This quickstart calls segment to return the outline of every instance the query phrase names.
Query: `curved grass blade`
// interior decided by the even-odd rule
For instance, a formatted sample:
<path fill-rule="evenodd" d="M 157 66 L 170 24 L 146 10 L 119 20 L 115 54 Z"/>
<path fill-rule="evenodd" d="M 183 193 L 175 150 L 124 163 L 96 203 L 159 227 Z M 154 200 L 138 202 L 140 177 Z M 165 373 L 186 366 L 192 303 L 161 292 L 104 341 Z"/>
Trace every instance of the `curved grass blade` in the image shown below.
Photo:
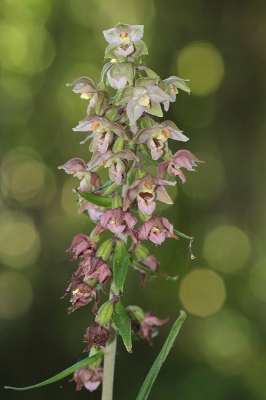
<path fill-rule="evenodd" d="M 96 360 L 101 357 L 105 354 L 105 350 L 101 350 L 92 356 L 80 361 L 77 363 L 51 378 L 44 381 L 35 385 L 30 386 L 21 388 L 19 388 L 8 386 L 3 387 L 6 389 L 11 389 L 19 391 L 22 391 L 36 388 L 50 384 L 59 380 L 73 373 L 77 370 L 82 368 L 92 363 Z"/>
<path fill-rule="evenodd" d="M 186 312 L 181 309 L 179 317 L 174 324 L 164 345 L 148 374 L 141 388 L 136 400 L 145 400 L 147 399 L 153 384 L 158 374 L 160 369 L 168 354 L 172 347 L 178 333 L 186 317 Z"/>
<path fill-rule="evenodd" d="M 146 267 L 138 262 L 136 260 L 132 259 L 132 264 L 138 268 L 142 270 L 151 275 L 153 275 L 158 276 L 167 280 L 171 280 L 175 281 L 177 280 L 179 276 L 170 277 L 170 276 L 162 274 L 158 272 L 154 271 L 147 267 Z"/>
<path fill-rule="evenodd" d="M 105 197 L 97 195 L 90 193 L 86 193 L 79 190 L 77 190 L 77 193 L 86 200 L 87 200 L 92 203 L 102 207 L 111 208 L 112 206 L 112 198 L 108 197 Z"/>
<path fill-rule="evenodd" d="M 131 329 L 131 325 L 130 320 L 121 301 L 120 300 L 115 304 L 114 308 L 114 312 L 112 316 L 112 320 L 116 326 L 123 340 L 125 346 L 128 352 L 131 353 L 132 351 Z"/>

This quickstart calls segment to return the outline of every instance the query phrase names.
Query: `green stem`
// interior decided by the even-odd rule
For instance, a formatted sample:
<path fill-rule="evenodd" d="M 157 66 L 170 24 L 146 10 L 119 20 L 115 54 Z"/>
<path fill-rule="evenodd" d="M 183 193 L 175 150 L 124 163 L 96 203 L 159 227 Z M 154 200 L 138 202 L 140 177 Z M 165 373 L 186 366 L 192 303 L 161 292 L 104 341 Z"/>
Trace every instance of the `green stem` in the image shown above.
<path fill-rule="evenodd" d="M 114 378 L 115 362 L 116 352 L 117 334 L 117 330 L 114 324 L 110 320 L 109 324 L 110 336 L 107 346 L 106 352 L 104 356 L 104 372 L 103 381 L 102 396 L 102 400 L 113 400 L 113 384 Z M 116 294 L 114 282 L 112 282 L 110 290 L 110 299 Z"/>

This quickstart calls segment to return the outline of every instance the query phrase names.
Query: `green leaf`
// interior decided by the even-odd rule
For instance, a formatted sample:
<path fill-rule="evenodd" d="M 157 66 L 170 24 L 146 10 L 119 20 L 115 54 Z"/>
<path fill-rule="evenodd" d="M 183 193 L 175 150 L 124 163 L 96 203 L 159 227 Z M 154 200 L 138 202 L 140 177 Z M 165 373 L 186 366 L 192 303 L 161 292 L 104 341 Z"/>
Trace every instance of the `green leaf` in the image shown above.
<path fill-rule="evenodd" d="M 139 148 L 145 157 L 153 164 L 158 167 L 158 163 L 154 160 L 152 158 L 148 152 L 143 144 L 139 144 L 139 146 L 138 144 Z"/>
<path fill-rule="evenodd" d="M 77 193 L 86 200 L 87 200 L 92 203 L 102 207 L 111 208 L 112 206 L 112 198 L 108 197 L 105 197 L 97 195 L 90 193 L 86 193 L 79 190 L 77 190 Z"/>
<path fill-rule="evenodd" d="M 51 383 L 55 382 L 73 373 L 77 370 L 82 368 L 94 362 L 105 354 L 105 350 L 101 350 L 92 356 L 80 361 L 77 363 L 58 374 L 53 377 L 38 384 L 26 387 L 20 388 L 13 387 L 7 386 L 3 387 L 6 389 L 11 389 L 19 391 L 22 391 L 36 388 L 47 385 Z"/>
<path fill-rule="evenodd" d="M 186 313 L 181 309 L 179 317 L 174 324 L 164 345 L 153 365 L 148 374 L 141 388 L 136 400 L 145 400 L 147 399 L 153 384 L 168 354 L 172 347 L 178 333 L 186 317 Z"/>
<path fill-rule="evenodd" d="M 123 340 L 125 346 L 128 352 L 132 352 L 131 330 L 131 326 L 130 319 L 127 314 L 124 307 L 121 302 L 121 300 L 120 300 L 115 304 L 114 309 L 114 311 L 112 316 L 112 320 L 116 326 Z"/>
<path fill-rule="evenodd" d="M 121 291 L 123 292 L 123 287 L 125 280 L 127 272 L 130 256 L 127 249 L 126 244 L 122 241 L 118 241 L 116 244 L 114 255 L 113 264 L 113 268 L 114 282 L 116 289 L 118 293 Z"/>
<path fill-rule="evenodd" d="M 167 280 L 171 280 L 176 281 L 178 278 L 178 276 L 172 277 L 168 276 L 152 270 L 150 268 L 146 267 L 138 262 L 136 260 L 132 259 L 132 263 L 138 268 L 144 271 L 149 274 L 153 275 L 158 276 Z"/>

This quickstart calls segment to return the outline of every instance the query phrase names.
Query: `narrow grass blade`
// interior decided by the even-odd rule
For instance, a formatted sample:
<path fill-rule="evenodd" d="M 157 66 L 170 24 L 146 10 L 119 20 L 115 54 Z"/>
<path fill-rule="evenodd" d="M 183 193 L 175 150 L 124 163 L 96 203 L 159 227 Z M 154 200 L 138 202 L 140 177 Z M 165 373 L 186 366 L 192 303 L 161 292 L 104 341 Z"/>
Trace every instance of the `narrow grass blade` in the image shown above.
<path fill-rule="evenodd" d="M 142 270 L 151 275 L 157 276 L 163 278 L 167 280 L 171 280 L 176 281 L 178 278 L 178 276 L 170 277 L 172 276 L 165 275 L 161 273 L 154 271 L 147 267 L 146 267 L 138 262 L 136 260 L 132 259 L 132 264 L 138 268 Z"/>
<path fill-rule="evenodd" d="M 21 388 L 19 388 L 7 386 L 3 387 L 6 389 L 11 389 L 19 391 L 22 391 L 36 388 L 50 384 L 59 380 L 73 373 L 77 370 L 82 368 L 92 363 L 96 360 L 101 357 L 105 354 L 105 350 L 101 350 L 92 356 L 80 361 L 72 366 L 63 371 L 49 379 L 35 385 L 30 386 Z"/>
<path fill-rule="evenodd" d="M 147 399 L 153 384 L 158 374 L 160 369 L 172 347 L 178 333 L 186 317 L 185 311 L 181 310 L 179 318 L 176 320 L 164 345 L 153 365 L 146 378 L 141 388 L 136 400 L 145 400 Z"/>

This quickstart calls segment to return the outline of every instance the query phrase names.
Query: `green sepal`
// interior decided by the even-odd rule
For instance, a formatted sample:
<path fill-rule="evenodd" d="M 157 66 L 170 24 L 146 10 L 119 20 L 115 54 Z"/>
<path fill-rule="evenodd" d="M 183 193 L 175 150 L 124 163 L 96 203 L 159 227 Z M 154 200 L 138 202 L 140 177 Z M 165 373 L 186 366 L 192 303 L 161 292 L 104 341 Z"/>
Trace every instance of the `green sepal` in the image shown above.
<path fill-rule="evenodd" d="M 118 194 L 117 194 L 113 197 L 112 208 L 112 209 L 120 207 L 122 207 L 122 199 L 120 195 Z"/>
<path fill-rule="evenodd" d="M 149 215 L 143 214 L 138 208 L 137 212 L 140 218 L 143 222 L 147 222 L 151 217 L 151 215 Z"/>
<path fill-rule="evenodd" d="M 180 80 L 180 81 L 173 82 L 173 85 L 177 88 L 182 90 L 188 93 L 192 92 L 191 91 L 191 90 L 184 81 Z"/>
<path fill-rule="evenodd" d="M 138 268 L 144 271 L 149 274 L 157 276 L 165 279 L 168 280 L 176 281 L 177 280 L 179 276 L 171 277 L 167 275 L 165 275 L 161 273 L 154 271 L 147 267 L 141 264 L 137 261 L 133 259 L 132 260 L 132 264 Z"/>
<path fill-rule="evenodd" d="M 128 251 L 125 243 L 121 240 L 120 240 L 118 241 L 117 241 L 114 253 L 113 266 L 114 283 L 118 294 L 120 292 L 123 292 L 123 287 L 126 277 L 130 255 Z"/>
<path fill-rule="evenodd" d="M 75 372 L 75 371 L 95 362 L 98 358 L 103 357 L 106 351 L 105 350 L 101 350 L 92 356 L 80 361 L 77 363 L 58 374 L 49 379 L 35 385 L 30 386 L 21 388 L 19 388 L 7 386 L 3 387 L 6 389 L 11 389 L 19 391 L 22 391 L 36 388 L 47 385 L 51 383 L 55 382 Z"/>
<path fill-rule="evenodd" d="M 96 256 L 101 258 L 105 261 L 107 261 L 109 258 L 113 249 L 113 247 L 114 243 L 113 238 L 109 238 L 101 244 L 101 245 L 98 249 L 96 253 Z"/>
<path fill-rule="evenodd" d="M 95 321 L 100 323 L 102 325 L 107 325 L 109 322 L 113 313 L 114 305 L 115 304 L 111 301 L 107 301 L 101 306 L 95 319 Z"/>
<path fill-rule="evenodd" d="M 139 148 L 145 157 L 153 164 L 158 167 L 158 163 L 154 160 L 153 160 L 151 156 L 148 152 L 146 148 L 143 144 L 139 144 L 139 146 L 138 144 Z"/>
<path fill-rule="evenodd" d="M 112 206 L 112 198 L 106 197 L 101 196 L 90 193 L 86 193 L 79 190 L 77 190 L 77 193 L 86 200 L 87 200 L 92 203 L 102 207 L 111 208 Z"/>
<path fill-rule="evenodd" d="M 114 309 L 114 311 L 111 318 L 113 322 L 117 328 L 119 333 L 121 336 L 125 346 L 128 352 L 131 353 L 132 351 L 131 327 L 130 319 L 127 314 L 123 305 L 120 300 L 115 304 Z"/>
<path fill-rule="evenodd" d="M 185 311 L 181 310 L 179 318 L 177 319 L 172 328 L 167 339 L 162 348 L 158 356 L 148 374 L 141 388 L 136 400 L 146 400 L 148 397 L 151 390 L 153 384 L 168 354 L 172 347 L 182 325 L 186 317 Z"/>

